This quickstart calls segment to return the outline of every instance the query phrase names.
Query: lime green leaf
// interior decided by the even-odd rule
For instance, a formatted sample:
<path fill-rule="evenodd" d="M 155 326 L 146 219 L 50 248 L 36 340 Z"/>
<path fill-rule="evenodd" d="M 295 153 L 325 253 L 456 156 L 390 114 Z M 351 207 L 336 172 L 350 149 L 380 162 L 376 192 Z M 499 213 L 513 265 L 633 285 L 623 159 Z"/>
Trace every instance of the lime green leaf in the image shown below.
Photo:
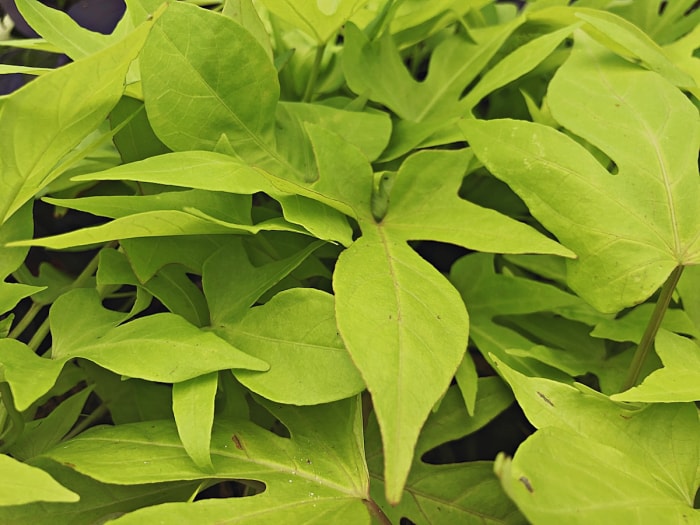
<path fill-rule="evenodd" d="M 122 519 L 122 523 L 140 523 L 143 516 L 151 516 L 153 512 L 173 523 L 213 523 L 234 515 L 244 517 L 251 523 L 264 523 L 269 519 L 302 522 L 324 510 L 323 516 L 349 516 L 353 523 L 369 523 L 369 514 L 362 500 L 368 497 L 368 475 L 364 460 L 361 408 L 357 398 L 334 403 L 302 408 L 265 403 L 266 408 L 289 429 L 292 438 L 282 438 L 247 421 L 238 419 L 215 422 L 212 434 L 211 451 L 214 473 L 204 473 L 192 463 L 181 444 L 173 423 L 164 421 L 95 428 L 49 452 L 46 456 L 63 463 L 70 463 L 78 471 L 101 481 L 123 484 L 153 483 L 168 480 L 209 479 L 238 479 L 259 480 L 266 484 L 265 492 L 253 498 L 234 498 L 223 500 L 207 500 L 191 504 L 174 504 L 143 510 Z"/>
<path fill-rule="evenodd" d="M 692 509 L 692 497 L 679 497 L 658 481 L 656 476 L 633 458 L 604 443 L 590 441 L 573 432 L 556 427 L 547 427 L 537 432 L 521 445 L 514 459 L 497 461 L 496 467 L 506 493 L 511 497 L 531 523 L 560 523 L 563 515 L 571 525 L 636 523 L 652 525 L 660 523 L 700 523 L 700 511 Z M 562 480 L 572 480 L 576 483 L 563 483 Z"/>
<path fill-rule="evenodd" d="M 149 119 L 156 134 L 167 146 L 176 151 L 199 149 L 213 151 L 223 133 L 238 155 L 251 163 L 262 161 L 265 156 L 276 157 L 274 134 L 275 110 L 279 96 L 279 88 L 276 71 L 264 50 L 250 33 L 228 17 L 180 2 L 171 4 L 156 22 L 140 59 L 144 97 Z M 210 44 L 215 41 L 227 42 L 226 53 L 220 53 Z M 221 75 L 224 70 L 237 72 L 231 75 Z"/>
<path fill-rule="evenodd" d="M 52 357 L 62 362 L 75 357 L 82 357 L 124 376 L 171 383 L 182 381 L 218 370 L 243 367 L 259 370 L 267 370 L 267 364 L 236 349 L 212 333 L 203 331 L 176 315 L 165 313 L 144 317 L 116 327 L 124 315 L 103 309 L 94 290 L 78 289 L 63 295 L 53 305 L 50 312 L 51 331 L 53 338 Z M 76 311 L 84 312 L 85 316 L 75 316 Z"/>
<path fill-rule="evenodd" d="M 598 323 L 590 334 L 594 337 L 602 338 L 620 342 L 626 341 L 639 343 L 645 330 L 651 319 L 654 305 L 649 303 L 645 303 L 636 307 L 621 317 L 605 320 Z M 665 312 L 661 327 L 668 331 L 700 337 L 700 330 L 692 321 L 684 310 L 676 309 L 670 309 Z M 684 297 L 684 307 L 686 302 Z"/>
<path fill-rule="evenodd" d="M 612 158 L 620 172 L 613 176 L 583 148 L 565 135 L 545 126 L 517 121 L 463 122 L 462 127 L 476 154 L 495 175 L 505 181 L 526 201 L 532 213 L 566 245 L 574 250 L 580 258 L 568 262 L 568 283 L 575 291 L 601 311 L 613 312 L 645 300 L 662 284 L 676 265 L 700 263 L 700 233 L 694 212 L 700 196 L 697 167 L 697 153 L 700 140 L 700 118 L 697 110 L 684 95 L 656 73 L 639 69 L 616 57 L 580 32 L 572 55 L 559 70 L 550 84 L 549 103 L 554 117 L 567 128 L 590 142 Z M 590 195 L 591 199 L 581 200 L 581 195 Z M 596 115 L 607 115 L 603 121 Z"/>
<path fill-rule="evenodd" d="M 458 192 L 470 154 L 463 152 L 427 151 L 414 154 L 402 165 L 391 192 L 389 211 L 380 225 L 395 236 L 407 240 L 434 240 L 458 245 L 474 250 L 503 253 L 549 253 L 565 256 L 572 256 L 570 251 L 530 227 L 492 210 L 480 207 L 458 197 Z M 464 224 L 479 224 L 478 228 L 465 228 Z"/>
<path fill-rule="evenodd" d="M 265 230 L 304 232 L 301 228 L 280 219 L 273 219 L 254 225 L 229 223 L 201 214 L 194 214 L 198 211 L 193 209 L 188 211 L 166 210 L 138 213 L 121 217 L 103 225 L 86 228 L 54 236 L 14 242 L 10 246 L 41 246 L 57 249 L 95 244 L 118 239 L 189 235 L 232 234 L 255 233 Z"/>
<path fill-rule="evenodd" d="M 57 502 L 74 502 L 79 500 L 79 495 L 59 484 L 49 474 L 38 468 L 24 464 L 2 453 L 0 457 L 0 469 L 4 475 L 0 479 L 0 506 L 17 505 L 40 501 Z"/>
<path fill-rule="evenodd" d="M 697 410 L 693 403 L 657 404 L 634 408 L 611 401 L 608 397 L 582 386 L 576 387 L 542 378 L 523 375 L 496 361 L 498 370 L 511 386 L 522 409 L 535 427 L 547 430 L 540 438 L 537 432 L 522 445 L 513 462 L 513 475 L 503 474 L 504 488 L 531 520 L 538 513 L 546 514 L 560 508 L 577 509 L 582 523 L 601 522 L 597 513 L 605 509 L 617 518 L 603 523 L 634 522 L 642 502 L 648 501 L 651 508 L 665 506 L 668 510 L 684 508 L 690 513 L 698 486 L 696 479 L 700 448 L 697 438 L 700 427 Z M 581 484 L 562 486 L 561 479 L 565 471 L 581 477 Z M 597 469 L 590 469 L 591 458 L 595 458 Z M 526 477 L 532 491 L 520 479 Z"/>
<path fill-rule="evenodd" d="M 55 361 L 37 356 L 32 350 L 23 343 L 14 339 L 2 338 L 0 342 L 0 379 L 8 382 L 17 410 L 22 412 L 29 408 L 33 403 L 51 389 L 56 382 L 61 371 L 63 364 Z"/>
<path fill-rule="evenodd" d="M 255 7 L 252 0 L 228 0 L 223 4 L 222 13 L 234 20 L 254 36 L 260 45 L 265 51 L 271 61 L 274 60 L 273 52 L 270 40 L 270 36 Z"/>
<path fill-rule="evenodd" d="M 319 202 L 300 196 L 302 194 L 312 198 L 318 198 L 317 194 L 307 190 L 300 184 L 286 181 L 268 173 L 253 168 L 240 160 L 219 153 L 198 151 L 188 151 L 162 155 L 97 173 L 76 177 L 75 180 L 131 180 L 247 195 L 259 192 L 265 192 L 280 202 L 285 218 L 291 222 L 302 225 L 320 239 L 337 241 L 349 246 L 352 236 L 351 228 L 343 217 Z M 207 173 L 207 177 L 202 177 L 201 173 Z"/>
<path fill-rule="evenodd" d="M 241 242 L 233 242 L 218 251 L 207 260 L 203 267 L 202 276 L 202 284 L 211 314 L 211 325 L 216 328 L 234 324 L 242 318 L 253 304 L 266 292 L 301 264 L 320 245 L 315 243 L 287 258 L 272 262 L 260 267 L 256 267 L 252 265 Z M 231 279 L 228 272 L 231 267 L 235 267 L 239 279 Z"/>
<path fill-rule="evenodd" d="M 86 57 L 99 51 L 114 42 L 114 38 L 110 36 L 88 30 L 80 26 L 65 12 L 58 9 L 53 9 L 41 3 L 27 0 L 16 0 L 16 6 L 29 25 L 44 38 L 74 60 Z"/>
<path fill-rule="evenodd" d="M 183 445 L 189 456 L 198 467 L 207 471 L 213 471 L 213 467 L 210 454 L 210 445 L 211 433 L 214 420 L 214 401 L 218 384 L 218 372 L 214 372 L 194 378 L 173 385 L 173 412 L 179 435 Z"/>
<path fill-rule="evenodd" d="M 80 495 L 80 500 L 69 504 L 63 503 L 34 502 L 26 505 L 0 506 L 0 522 L 10 524 L 43 523 L 49 515 L 53 525 L 90 525 L 118 517 L 123 513 L 143 507 L 170 501 L 185 501 L 197 490 L 198 483 L 193 481 L 130 486 L 110 485 L 100 483 L 69 468 L 46 459 L 37 459 L 32 461 L 32 465 L 47 472 L 65 487 Z"/>
<path fill-rule="evenodd" d="M 334 274 L 334 285 L 338 328 L 352 357 L 373 397 L 374 406 L 382 433 L 386 456 L 387 500 L 398 503 L 410 467 L 418 434 L 432 407 L 445 391 L 463 357 L 467 345 L 469 324 L 466 310 L 457 293 L 438 271 L 402 242 L 391 241 L 379 227 L 377 233 L 364 236 L 340 255 Z"/>
<path fill-rule="evenodd" d="M 16 65 L 4 64 L 0 64 L 0 75 L 7 74 L 15 74 L 17 73 L 33 75 L 39 75 L 50 72 L 54 70 L 54 68 L 49 68 L 35 67 Z"/>
<path fill-rule="evenodd" d="M 670 82 L 680 87 L 689 87 L 694 85 L 693 79 L 681 70 L 665 55 L 663 50 L 643 31 L 636 25 L 611 13 L 595 10 L 582 10 L 575 15 L 591 25 L 585 29 L 595 38 L 625 58 L 631 56 L 639 59 L 652 70 L 658 73 Z"/>
<path fill-rule="evenodd" d="M 0 222 L 4 222 L 16 211 L 57 176 L 53 169 L 58 161 L 71 150 L 103 121 L 112 107 L 116 104 L 124 89 L 124 80 L 128 67 L 140 50 L 150 30 L 150 23 L 143 25 L 122 41 L 89 57 L 42 76 L 4 99 L 0 113 L 0 129 L 11 130 L 9 136 L 0 143 L 0 182 L 4 190 L 0 202 Z M 28 114 L 32 115 L 31 125 L 24 117 Z M 19 127 L 16 122 L 28 122 Z"/>
<path fill-rule="evenodd" d="M 92 393 L 93 387 L 88 387 L 73 395 L 52 410 L 48 416 L 25 423 L 23 432 L 7 451 L 15 458 L 25 461 L 44 452 L 59 443 L 64 436 L 68 433 L 78 420 L 88 397 Z"/>
<path fill-rule="evenodd" d="M 110 113 L 110 124 L 114 130 L 128 118 L 131 120 L 115 134 L 113 141 L 119 152 L 122 162 L 129 163 L 166 153 L 168 149 L 154 134 L 145 111 L 143 102 L 130 97 L 124 96 Z"/>
<path fill-rule="evenodd" d="M 499 378 L 490 377 L 479 379 L 479 392 L 474 417 L 468 416 L 457 388 L 450 388 L 442 400 L 439 409 L 428 418 L 417 444 L 415 457 L 401 503 L 395 507 L 386 503 L 383 493 L 383 485 L 381 445 L 375 419 L 371 419 L 367 431 L 367 453 L 370 469 L 372 496 L 382 507 L 393 523 L 399 523 L 403 516 L 418 524 L 482 523 L 485 519 L 488 523 L 517 524 L 524 523 L 524 519 L 506 497 L 493 474 L 493 463 L 485 461 L 434 465 L 423 461 L 422 456 L 433 448 L 473 433 L 483 427 L 512 403 L 512 394 Z"/>
<path fill-rule="evenodd" d="M 313 37 L 318 45 L 326 44 L 332 36 L 338 32 L 349 18 L 365 4 L 368 0 L 318 0 L 299 3 L 288 0 L 263 0 L 263 4 L 274 14 Z"/>
<path fill-rule="evenodd" d="M 617 401 L 632 401 L 652 403 L 673 403 L 700 400 L 700 347 L 692 340 L 661 329 L 657 335 L 655 342 L 655 349 L 665 367 L 653 372 L 643 380 L 642 384 L 624 392 L 610 397 Z"/>
<path fill-rule="evenodd" d="M 234 371 L 235 376 L 244 386 L 268 399 L 278 402 L 300 405 L 325 403 L 353 396 L 364 389 L 364 384 L 337 331 L 333 296 L 319 290 L 296 288 L 281 292 L 264 305 L 252 309 L 240 322 L 224 327 L 222 336 L 238 348 L 270 364 L 270 370 L 262 373 L 254 372 Z"/>
<path fill-rule="evenodd" d="M 430 151 L 416 153 L 406 161 L 396 175 L 389 197 L 386 215 L 378 222 L 373 218 L 368 188 L 361 192 L 357 181 L 353 193 L 343 192 L 340 178 L 328 182 L 329 174 L 323 172 L 313 187 L 331 199 L 345 202 L 358 217 L 363 236 L 341 255 L 335 269 L 333 284 L 336 295 L 336 317 L 341 335 L 372 396 L 386 449 L 387 500 L 397 503 L 411 463 L 415 441 L 432 407 L 445 392 L 464 357 L 469 329 L 468 316 L 458 295 L 441 274 L 408 247 L 407 240 L 437 240 L 485 251 L 525 252 L 538 251 L 568 255 L 568 250 L 524 225 L 494 211 L 485 209 L 459 198 L 458 193 L 470 155 L 462 151 Z M 465 228 L 461 225 L 480 223 L 480 228 Z M 473 403 L 473 389 L 467 403 Z M 371 187 L 373 181 L 367 180 L 364 185 Z"/>
<path fill-rule="evenodd" d="M 433 52 L 427 77 L 421 82 L 414 79 L 406 68 L 396 47 L 392 36 L 388 31 L 376 42 L 370 42 L 362 31 L 352 24 L 346 26 L 343 65 L 349 87 L 357 94 L 369 93 L 370 98 L 388 107 L 403 119 L 416 122 L 453 116 L 462 92 L 476 77 L 510 35 L 525 19 L 521 18 L 513 22 L 483 31 L 476 45 L 462 35 L 455 35 L 443 41 Z"/>

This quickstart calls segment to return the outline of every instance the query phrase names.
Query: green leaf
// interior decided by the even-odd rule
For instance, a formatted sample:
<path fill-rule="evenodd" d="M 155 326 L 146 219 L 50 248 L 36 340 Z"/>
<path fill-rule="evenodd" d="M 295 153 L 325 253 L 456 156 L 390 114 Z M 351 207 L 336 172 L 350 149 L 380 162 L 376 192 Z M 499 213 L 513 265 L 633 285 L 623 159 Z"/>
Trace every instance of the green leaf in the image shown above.
<path fill-rule="evenodd" d="M 95 54 L 40 77 L 3 100 L 0 109 L 0 128 L 12 131 L 0 144 L 0 182 L 4 188 L 0 204 L 0 222 L 4 222 L 26 202 L 58 175 L 53 169 L 58 161 L 69 152 L 104 120 L 123 92 L 126 73 L 131 62 L 139 52 L 150 30 L 150 22 L 141 26 L 125 39 Z M 33 115 L 31 122 L 24 119 L 27 114 Z M 20 127 L 16 122 L 28 122 Z"/>
<path fill-rule="evenodd" d="M 174 314 L 164 313 L 143 317 L 122 325 L 115 326 L 125 316 L 102 309 L 98 297 L 93 290 L 83 290 L 77 289 L 64 295 L 55 302 L 50 311 L 51 332 L 53 337 L 52 357 L 63 362 L 74 357 L 82 357 L 124 376 L 171 383 L 183 381 L 218 370 L 243 367 L 258 370 L 267 370 L 267 364 L 236 349 L 212 333 L 203 331 Z M 75 311 L 84 312 L 84 316 L 75 317 Z M 101 317 L 102 323 L 96 320 Z"/>
<path fill-rule="evenodd" d="M 57 461 L 74 465 L 75 469 L 100 481 L 124 484 L 153 483 L 167 480 L 208 479 L 243 479 L 263 481 L 267 486 L 265 492 L 253 498 L 236 498 L 169 505 L 139 511 L 122 519 L 122 523 L 141 523 L 144 516 L 150 521 L 154 513 L 171 523 L 211 523 L 239 515 L 254 524 L 283 519 L 294 523 L 307 522 L 321 511 L 324 520 L 328 515 L 348 517 L 354 523 L 369 523 L 369 514 L 362 501 L 368 497 L 368 477 L 363 455 L 361 407 L 356 398 L 335 403 L 303 408 L 270 404 L 264 404 L 289 430 L 292 438 L 282 438 L 247 421 L 238 419 L 215 422 L 211 442 L 211 451 L 214 473 L 206 473 L 197 468 L 187 455 L 180 441 L 173 423 L 165 421 L 95 428 L 49 452 L 47 456 Z"/>
<path fill-rule="evenodd" d="M 700 232 L 695 213 L 695 205 L 700 198 L 697 167 L 697 152 L 700 139 L 700 118 L 697 110 L 684 95 L 656 73 L 639 69 L 618 58 L 579 32 L 571 56 L 559 70 L 550 84 L 548 101 L 553 115 L 560 123 L 604 152 L 616 163 L 619 173 L 612 175 L 582 147 L 560 132 L 537 124 L 508 120 L 484 122 L 464 121 L 462 127 L 475 153 L 495 175 L 509 184 L 528 205 L 533 215 L 578 255 L 578 260 L 568 261 L 568 285 L 602 312 L 614 312 L 645 300 L 661 285 L 676 266 L 700 263 Z M 583 202 L 580 195 L 591 196 Z"/>
<path fill-rule="evenodd" d="M 279 88 L 276 71 L 264 50 L 250 33 L 228 17 L 184 3 L 172 3 L 157 21 L 140 57 L 145 106 L 153 129 L 159 139 L 174 151 L 198 149 L 213 151 L 223 133 L 238 156 L 252 163 L 264 162 L 264 157 L 276 158 L 274 132 L 275 110 L 279 96 Z M 227 42 L 226 53 L 220 53 L 210 44 L 215 41 Z M 236 75 L 222 74 L 223 71 L 235 71 Z M 178 90 L 170 89 L 177 84 Z"/>
<path fill-rule="evenodd" d="M 507 493 L 531 521 L 548 523 L 563 511 L 576 523 L 619 523 L 624 522 L 657 523 L 670 517 L 676 523 L 684 515 L 690 524 L 698 522 L 698 511 L 693 511 L 693 502 L 698 486 L 696 478 L 700 447 L 696 438 L 700 429 L 697 410 L 693 403 L 656 404 L 637 408 L 616 403 L 605 396 L 580 385 L 576 387 L 537 377 L 527 377 L 497 361 L 498 370 L 512 387 L 519 403 L 528 418 L 539 430 L 521 445 L 513 460 L 501 460 L 497 470 Z M 579 481 L 575 484 L 562 484 L 561 480 L 573 477 Z M 597 469 L 590 469 L 592 459 Z"/>
<path fill-rule="evenodd" d="M 272 219 L 256 225 L 227 223 L 197 212 L 198 210 L 192 209 L 187 211 L 167 210 L 138 213 L 121 217 L 103 225 L 87 228 L 53 236 L 30 240 L 13 242 L 10 246 L 42 246 L 54 249 L 62 249 L 70 247 L 91 245 L 119 239 L 189 235 L 232 234 L 253 233 L 263 230 L 288 231 L 303 233 L 300 227 L 288 223 L 280 219 Z"/>
<path fill-rule="evenodd" d="M 483 461 L 432 465 L 423 460 L 425 454 L 436 447 L 478 431 L 512 403 L 512 394 L 500 379 L 491 377 L 479 379 L 479 391 L 474 418 L 467 415 L 461 396 L 456 388 L 449 389 L 436 412 L 429 417 L 422 432 L 416 448 L 416 453 L 401 503 L 394 507 L 384 501 L 381 448 L 376 421 L 371 418 L 367 432 L 367 455 L 370 468 L 372 495 L 393 523 L 399 523 L 403 517 L 417 524 L 487 523 L 520 524 L 525 520 L 506 497 L 493 474 L 493 462 Z"/>
<path fill-rule="evenodd" d="M 14 339 L 2 338 L 0 342 L 0 378 L 9 384 L 17 410 L 22 412 L 29 408 L 33 403 L 51 389 L 56 382 L 61 371 L 63 364 L 55 361 L 37 356 L 32 350 L 23 343 Z"/>
<path fill-rule="evenodd" d="M 296 288 L 281 292 L 264 305 L 254 308 L 239 322 L 224 327 L 222 336 L 238 348 L 270 364 L 270 370 L 262 373 L 254 372 L 234 371 L 236 378 L 245 386 L 254 392 L 276 402 L 303 405 L 325 403 L 350 397 L 364 390 L 365 386 L 337 331 L 333 296 L 319 290 Z"/>
<path fill-rule="evenodd" d="M 421 82 L 413 79 L 403 62 L 391 34 L 387 32 L 375 42 L 371 42 L 357 26 L 349 23 L 346 29 L 343 66 L 349 87 L 357 94 L 369 93 L 370 99 L 385 105 L 403 119 L 418 122 L 452 116 L 463 91 L 470 84 L 516 28 L 525 20 L 521 18 L 513 22 L 489 29 L 481 34 L 479 43 L 475 44 L 461 35 L 455 35 L 443 41 L 433 52 L 427 77 Z"/>
<path fill-rule="evenodd" d="M 20 437 L 9 447 L 8 452 L 16 459 L 26 460 L 38 455 L 58 444 L 77 422 L 80 416 L 86 401 L 93 389 L 91 387 L 82 390 L 70 397 L 52 410 L 49 415 L 40 419 L 36 419 L 25 424 L 24 430 Z"/>
<path fill-rule="evenodd" d="M 410 467 L 418 434 L 433 406 L 444 393 L 463 357 L 468 340 L 468 316 L 459 296 L 440 273 L 405 244 L 385 237 L 379 227 L 376 234 L 366 234 L 340 255 L 334 274 L 333 284 L 336 295 L 336 310 L 338 329 L 372 396 L 384 443 L 387 500 L 398 503 Z"/>
<path fill-rule="evenodd" d="M 27 0 L 17 0 L 16 5 L 22 16 L 31 27 L 44 38 L 74 60 L 84 58 L 101 50 L 114 42 L 115 38 L 110 35 L 105 35 L 85 29 L 72 19 L 66 12 L 48 7 L 40 2 L 34 2 Z"/>
<path fill-rule="evenodd" d="M 613 395 L 611 399 L 618 401 L 624 401 L 654 403 L 673 403 L 700 400 L 700 347 L 692 340 L 664 330 L 660 330 L 655 341 L 655 349 L 665 367 L 653 372 L 643 380 L 642 384 L 621 393 Z"/>
<path fill-rule="evenodd" d="M 368 0 L 319 0 L 300 3 L 287 0 L 263 0 L 263 4 L 275 15 L 312 36 L 318 45 L 325 45 L 332 36 L 338 32 L 349 18 L 365 4 Z"/>
<path fill-rule="evenodd" d="M 154 134 L 145 111 L 143 102 L 130 97 L 124 96 L 110 113 L 110 122 L 114 130 L 128 118 L 131 120 L 114 136 L 114 143 L 119 152 L 122 162 L 126 164 L 162 154 L 168 153 L 168 149 Z M 131 116 L 137 111 L 136 116 Z"/>
<path fill-rule="evenodd" d="M 542 251 L 567 255 L 568 251 L 528 227 L 494 211 L 479 207 L 458 197 L 457 193 L 470 155 L 462 151 L 434 151 L 416 153 L 404 163 L 395 178 L 386 215 L 378 223 L 372 215 L 368 189 L 342 193 L 338 180 L 325 182 L 323 170 L 316 188 L 332 198 L 344 199 L 358 216 L 363 236 L 340 255 L 332 281 L 336 296 L 336 314 L 339 331 L 372 396 L 386 450 L 387 499 L 393 503 L 398 502 L 413 456 L 415 441 L 431 409 L 444 393 L 463 359 L 468 338 L 469 324 L 467 313 L 458 294 L 439 272 L 407 246 L 407 240 L 438 240 L 478 250 L 516 252 Z M 463 228 L 463 224 L 479 224 L 480 228 Z M 365 189 L 372 184 L 367 179 Z"/>
<path fill-rule="evenodd" d="M 32 465 L 38 467 L 47 472 L 65 487 L 80 495 L 80 501 L 69 503 L 58 503 L 36 502 L 23 505 L 0 506 L 0 522 L 11 524 L 42 523 L 50 515 L 52 525 L 91 525 L 115 518 L 122 514 L 142 507 L 170 501 L 186 501 L 197 489 L 198 482 L 177 482 L 157 484 L 126 486 L 102 484 L 67 467 L 45 459 L 32 460 Z"/>
<path fill-rule="evenodd" d="M 179 436 L 188 455 L 198 467 L 204 470 L 213 471 L 213 467 L 210 454 L 210 443 L 212 427 L 214 422 L 214 401 L 218 384 L 218 372 L 213 372 L 208 374 L 193 378 L 173 385 L 173 412 Z"/>
<path fill-rule="evenodd" d="M 241 242 L 235 242 L 221 248 L 204 264 L 202 272 L 202 284 L 211 314 L 211 325 L 215 328 L 223 327 L 237 323 L 264 293 L 288 275 L 296 268 L 314 251 L 320 246 L 316 242 L 288 257 L 257 267 L 252 265 Z M 231 279 L 227 270 L 232 267 L 236 268 L 238 279 Z"/>
<path fill-rule="evenodd" d="M 296 190 L 312 198 L 318 198 L 318 195 L 307 190 L 300 184 L 286 181 L 268 173 L 255 169 L 242 161 L 219 153 L 198 151 L 187 151 L 158 156 L 93 174 L 76 177 L 76 180 L 132 180 L 247 195 L 263 191 L 279 201 L 286 219 L 293 223 L 303 225 L 319 239 L 338 241 L 345 245 L 351 244 L 352 232 L 345 218 L 322 204 L 296 194 Z M 201 173 L 207 173 L 207 177 L 202 177 Z"/>
<path fill-rule="evenodd" d="M 20 462 L 6 455 L 0 454 L 0 470 L 4 473 L 0 481 L 0 507 L 11 505 L 20 505 L 28 503 L 41 501 L 56 502 L 75 502 L 79 500 L 78 494 L 62 486 L 47 473 L 40 469 Z"/>

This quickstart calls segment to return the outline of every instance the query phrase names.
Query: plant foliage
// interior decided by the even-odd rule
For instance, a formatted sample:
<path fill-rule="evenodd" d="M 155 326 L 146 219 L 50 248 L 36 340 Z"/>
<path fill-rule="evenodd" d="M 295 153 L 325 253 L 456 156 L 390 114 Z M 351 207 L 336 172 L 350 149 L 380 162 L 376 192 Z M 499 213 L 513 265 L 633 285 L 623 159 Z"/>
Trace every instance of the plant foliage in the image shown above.
<path fill-rule="evenodd" d="M 700 181 L 698 171 L 700 140 L 700 12 L 691 0 L 632 2 L 541 0 L 517 5 L 493 1 L 226 0 L 205 8 L 188 1 L 127 0 L 124 16 L 109 36 L 88 31 L 59 10 L 31 0 L 16 0 L 18 11 L 41 38 L 34 44 L 74 60 L 54 70 L 25 64 L 0 72 L 36 74 L 26 86 L 0 99 L 0 467 L 0 522 L 113 523 L 502 523 L 699 524 L 700 402 Z M 2 45 L 26 47 L 29 41 L 16 39 Z"/>

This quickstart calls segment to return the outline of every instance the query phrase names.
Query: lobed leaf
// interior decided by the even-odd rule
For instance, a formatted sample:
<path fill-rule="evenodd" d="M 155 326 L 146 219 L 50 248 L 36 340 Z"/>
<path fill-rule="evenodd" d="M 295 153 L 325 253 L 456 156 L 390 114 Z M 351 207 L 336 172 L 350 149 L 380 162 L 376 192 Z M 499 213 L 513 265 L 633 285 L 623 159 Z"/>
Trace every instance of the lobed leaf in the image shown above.
<path fill-rule="evenodd" d="M 571 56 L 551 81 L 548 101 L 554 117 L 563 125 L 609 155 L 619 171 L 613 176 L 587 151 L 562 133 L 537 124 L 514 121 L 465 121 L 461 125 L 475 153 L 494 174 L 509 184 L 529 206 L 531 212 L 567 246 L 577 253 L 578 259 L 568 262 L 568 285 L 602 312 L 614 312 L 645 300 L 664 282 L 675 266 L 700 263 L 700 231 L 694 211 L 700 195 L 696 158 L 700 136 L 700 115 L 684 95 L 656 73 L 642 70 L 618 58 L 579 32 Z"/>

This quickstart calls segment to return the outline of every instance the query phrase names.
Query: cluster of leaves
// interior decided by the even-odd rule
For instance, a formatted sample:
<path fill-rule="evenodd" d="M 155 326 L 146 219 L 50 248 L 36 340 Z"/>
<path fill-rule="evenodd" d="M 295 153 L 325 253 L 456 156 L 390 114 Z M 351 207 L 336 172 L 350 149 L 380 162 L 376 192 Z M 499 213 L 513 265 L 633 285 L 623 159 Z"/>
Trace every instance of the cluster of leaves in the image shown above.
<path fill-rule="evenodd" d="M 700 347 L 700 242 L 698 154 L 700 143 L 700 13 L 690 0 L 632 2 L 543 0 L 519 7 L 487 0 L 343 0 L 310 2 L 227 0 L 205 10 L 192 1 L 126 0 L 126 13 L 113 32 L 105 36 L 82 28 L 64 14 L 32 0 L 16 0 L 18 10 L 42 39 L 8 42 L 68 55 L 74 62 L 55 70 L 21 66 L 39 78 L 0 101 L 0 313 L 0 469 L 0 523 L 30 523 L 50 516 L 53 523 L 402 523 L 700 523 L 695 497 L 700 483 Z M 83 226 L 53 235 L 35 235 L 35 211 L 51 206 L 57 222 L 76 216 Z M 513 457 L 488 451 L 489 436 L 525 426 Z M 76 276 L 60 264 L 77 251 L 88 255 Z"/>

